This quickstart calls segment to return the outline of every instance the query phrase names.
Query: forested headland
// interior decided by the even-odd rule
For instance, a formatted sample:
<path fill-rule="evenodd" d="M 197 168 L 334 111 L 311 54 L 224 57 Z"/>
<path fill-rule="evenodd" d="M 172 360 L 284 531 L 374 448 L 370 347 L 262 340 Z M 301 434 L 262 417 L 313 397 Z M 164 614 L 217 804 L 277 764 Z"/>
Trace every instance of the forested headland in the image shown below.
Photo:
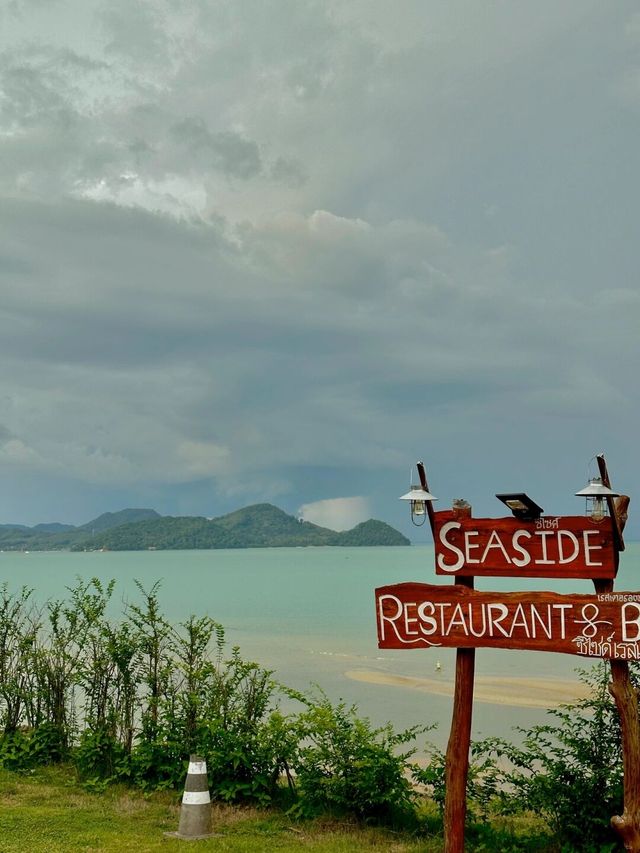
<path fill-rule="evenodd" d="M 162 516 L 152 509 L 126 509 L 116 513 L 106 513 L 81 526 L 52 523 L 27 527 L 23 525 L 0 525 L 0 550 L 164 550 L 276 547 L 340 546 L 386 546 L 409 545 L 410 541 L 401 533 L 384 522 L 370 519 L 346 531 L 336 531 L 300 520 L 267 502 L 246 507 L 217 518 L 190 516 Z"/>

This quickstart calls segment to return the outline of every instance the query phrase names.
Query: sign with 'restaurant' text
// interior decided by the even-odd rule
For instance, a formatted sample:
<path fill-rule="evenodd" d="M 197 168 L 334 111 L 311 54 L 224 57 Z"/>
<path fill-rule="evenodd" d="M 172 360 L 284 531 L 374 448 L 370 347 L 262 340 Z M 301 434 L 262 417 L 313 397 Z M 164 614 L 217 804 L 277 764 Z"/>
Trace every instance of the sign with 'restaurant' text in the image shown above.
<path fill-rule="evenodd" d="M 434 530 L 436 565 L 436 575 L 476 576 L 541 577 L 603 579 L 616 577 L 618 562 L 618 552 L 615 546 L 611 517 L 606 517 L 597 522 L 585 516 L 543 516 L 533 521 L 523 521 L 515 518 L 483 519 L 460 517 L 453 511 L 434 512 Z"/>
<path fill-rule="evenodd" d="M 442 647 L 470 648 L 488 647 L 559 652 L 590 657 L 640 660 L 640 592 L 613 592 L 598 594 L 559 594 L 548 592 L 481 592 L 459 585 L 444 586 L 415 583 L 401 583 L 375 589 L 379 648 L 396 649 Z"/>

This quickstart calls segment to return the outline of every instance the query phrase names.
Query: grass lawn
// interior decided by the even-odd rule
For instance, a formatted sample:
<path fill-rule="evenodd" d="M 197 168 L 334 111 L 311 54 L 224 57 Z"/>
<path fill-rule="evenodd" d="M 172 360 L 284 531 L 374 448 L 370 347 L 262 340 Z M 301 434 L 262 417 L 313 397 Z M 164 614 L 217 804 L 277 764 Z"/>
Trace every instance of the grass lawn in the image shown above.
<path fill-rule="evenodd" d="M 107 789 L 104 793 L 89 793 L 78 785 L 71 769 L 50 767 L 31 772 L 14 773 L 0 770 L 0 853 L 70 853 L 74 851 L 114 853 L 186 850 L 245 852 L 250 851 L 316 851 L 320 853 L 349 853 L 374 850 L 392 853 L 435 853 L 442 850 L 442 841 L 438 837 L 415 840 L 409 836 L 378 828 L 365 828 L 345 822 L 326 820 L 295 822 L 279 812 L 228 806 L 214 806 L 213 827 L 218 837 L 195 842 L 188 842 L 165 837 L 164 833 L 177 830 L 180 810 L 179 797 L 168 793 L 143 794 L 120 786 Z"/>

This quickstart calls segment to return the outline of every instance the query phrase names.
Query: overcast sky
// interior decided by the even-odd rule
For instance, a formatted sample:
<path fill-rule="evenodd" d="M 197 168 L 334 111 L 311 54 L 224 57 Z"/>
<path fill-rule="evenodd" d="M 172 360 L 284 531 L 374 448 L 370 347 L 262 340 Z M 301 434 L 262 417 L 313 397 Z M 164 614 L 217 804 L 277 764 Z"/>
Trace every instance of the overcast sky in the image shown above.
<path fill-rule="evenodd" d="M 266 500 L 330 526 L 345 527 L 372 515 L 409 530 L 398 496 L 408 488 L 410 466 L 423 458 L 441 509 L 457 496 L 471 500 L 476 515 L 501 515 L 494 492 L 524 489 L 550 513 L 581 513 L 575 491 L 585 485 L 593 455 L 605 451 L 615 486 L 640 500 L 639 426 L 640 14 L 635 0 L 395 0 L 5 0 L 0 5 L 0 523 L 84 522 L 103 511 L 146 505 L 164 514 L 215 515 Z"/>

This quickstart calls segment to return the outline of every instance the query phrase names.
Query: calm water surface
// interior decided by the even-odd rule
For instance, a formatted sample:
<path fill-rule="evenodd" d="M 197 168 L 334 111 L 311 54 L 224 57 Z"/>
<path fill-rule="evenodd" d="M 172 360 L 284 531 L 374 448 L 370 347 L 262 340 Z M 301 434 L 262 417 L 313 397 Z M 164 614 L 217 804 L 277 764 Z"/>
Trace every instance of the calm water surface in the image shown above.
<path fill-rule="evenodd" d="M 446 740 L 451 714 L 451 699 L 413 690 L 353 681 L 344 673 L 357 668 L 393 674 L 453 679 L 455 650 L 377 650 L 373 588 L 402 581 L 449 582 L 435 577 L 432 546 L 391 548 L 310 548 L 84 553 L 0 552 L 0 582 L 6 581 L 11 589 L 34 587 L 37 602 L 64 597 L 77 578 L 116 581 L 113 616 L 121 612 L 123 600 L 139 600 L 134 578 L 147 589 L 160 580 L 160 597 L 166 616 L 177 623 L 192 614 L 209 615 L 225 626 L 230 646 L 239 644 L 243 656 L 274 670 L 279 681 L 302 690 L 317 682 L 332 698 L 354 703 L 377 724 L 392 720 L 397 728 L 418 723 L 438 723 L 438 731 L 430 738 L 442 746 Z M 575 679 L 574 669 L 590 664 L 573 656 L 548 653 L 479 649 L 476 656 L 477 674 Z M 477 702 L 474 709 L 474 737 L 497 734 L 510 735 L 512 726 L 544 722 L 546 712 Z M 475 580 L 477 589 L 548 589 L 559 592 L 593 592 L 591 582 L 488 578 Z M 623 554 L 616 589 L 640 591 L 640 543 L 631 543 Z M 441 661 L 442 671 L 435 676 L 436 659 Z"/>

